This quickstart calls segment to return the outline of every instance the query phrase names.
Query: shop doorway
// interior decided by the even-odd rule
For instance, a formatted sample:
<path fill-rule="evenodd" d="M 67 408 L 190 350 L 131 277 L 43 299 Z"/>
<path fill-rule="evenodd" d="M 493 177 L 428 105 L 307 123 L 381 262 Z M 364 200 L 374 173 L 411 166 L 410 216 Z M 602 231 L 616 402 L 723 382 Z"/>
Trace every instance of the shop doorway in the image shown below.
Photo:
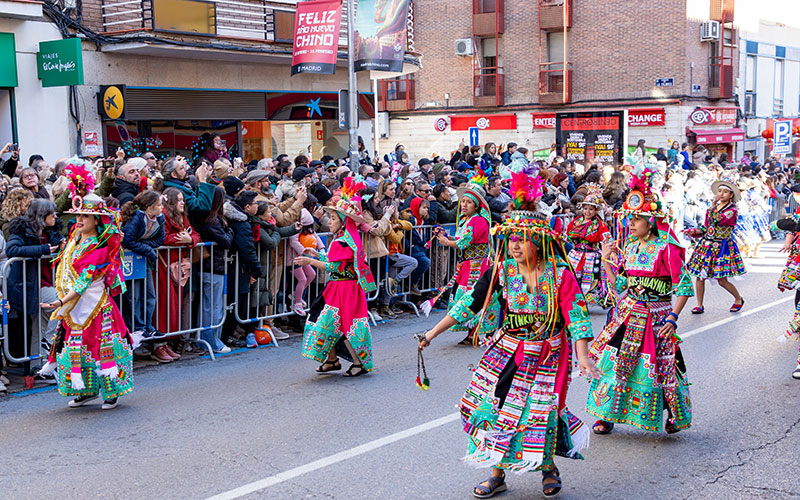
<path fill-rule="evenodd" d="M 285 152 L 291 159 L 300 154 L 308 155 L 312 159 L 319 159 L 323 156 L 328 155 L 338 159 L 347 156 L 348 143 L 349 138 L 346 130 L 339 129 L 336 120 L 295 120 L 289 121 L 274 120 L 270 121 L 242 121 L 242 157 L 246 163 L 263 158 L 273 158 Z"/>

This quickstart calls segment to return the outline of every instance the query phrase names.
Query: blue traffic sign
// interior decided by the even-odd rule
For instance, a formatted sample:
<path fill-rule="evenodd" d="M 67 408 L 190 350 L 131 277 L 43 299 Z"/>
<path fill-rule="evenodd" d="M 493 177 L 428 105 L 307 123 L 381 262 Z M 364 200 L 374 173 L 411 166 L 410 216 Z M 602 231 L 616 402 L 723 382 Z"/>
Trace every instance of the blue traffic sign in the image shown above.
<path fill-rule="evenodd" d="M 789 154 L 792 152 L 791 145 L 791 136 L 792 138 L 791 130 L 792 120 L 776 120 L 774 123 L 774 131 L 773 154 Z"/>
<path fill-rule="evenodd" d="M 470 127 L 469 129 L 469 133 L 470 141 L 469 139 L 470 147 L 479 145 L 479 128 L 477 127 Z"/>

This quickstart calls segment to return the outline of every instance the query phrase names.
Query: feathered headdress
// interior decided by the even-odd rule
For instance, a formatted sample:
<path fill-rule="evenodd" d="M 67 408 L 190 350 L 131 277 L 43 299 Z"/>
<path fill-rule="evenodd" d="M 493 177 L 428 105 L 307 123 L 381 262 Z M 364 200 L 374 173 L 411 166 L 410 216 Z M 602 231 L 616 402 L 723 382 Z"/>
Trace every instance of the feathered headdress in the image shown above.
<path fill-rule="evenodd" d="M 654 191 L 652 185 L 653 177 L 658 171 L 657 166 L 640 157 L 629 156 L 626 159 L 626 166 L 630 167 L 631 171 L 631 180 L 629 184 L 631 191 L 628 196 L 619 212 L 625 215 L 639 215 L 647 217 L 665 217 L 666 213 L 663 210 L 663 204 L 658 193 Z"/>
<path fill-rule="evenodd" d="M 64 170 L 64 174 L 71 182 L 68 188 L 73 198 L 76 194 L 82 196 L 94 190 L 96 182 L 96 178 L 94 174 L 88 167 L 86 162 L 76 157 L 72 157 L 68 162 Z"/>
<path fill-rule="evenodd" d="M 333 207 L 325 207 L 326 209 L 334 211 L 359 223 L 366 222 L 362 215 L 361 202 L 360 194 L 366 187 L 365 183 L 357 179 L 352 175 L 345 178 L 343 185 L 340 191 L 340 198 Z"/>

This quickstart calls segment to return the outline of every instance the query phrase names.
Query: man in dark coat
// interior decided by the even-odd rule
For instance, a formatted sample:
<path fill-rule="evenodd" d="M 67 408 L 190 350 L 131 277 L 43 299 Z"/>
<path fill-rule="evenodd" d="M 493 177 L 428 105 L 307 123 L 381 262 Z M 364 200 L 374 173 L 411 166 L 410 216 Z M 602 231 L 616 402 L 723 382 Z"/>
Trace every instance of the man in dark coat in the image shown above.
<path fill-rule="evenodd" d="M 249 297 L 250 285 L 255 283 L 257 279 L 262 278 L 264 274 L 255 245 L 254 234 L 260 234 L 260 230 L 251 223 L 251 216 L 255 216 L 258 210 L 256 199 L 257 192 L 246 190 L 237 194 L 233 201 L 226 201 L 223 207 L 223 214 L 233 232 L 233 240 L 231 251 L 238 254 L 231 265 L 228 274 L 230 281 L 238 274 L 238 289 L 233 282 L 229 281 L 228 290 L 234 290 L 238 294 L 239 314 L 240 318 L 247 318 L 249 314 Z M 255 346 L 254 332 L 258 322 L 241 323 L 236 320 L 236 314 L 229 314 L 223 327 L 222 339 L 224 343 L 233 347 Z M 237 324 L 244 332 L 247 338 L 246 342 L 233 339 L 233 331 Z M 233 300 L 234 294 L 229 293 L 229 297 Z"/>
<path fill-rule="evenodd" d="M 133 200 L 140 191 L 140 175 L 139 170 L 132 163 L 127 163 L 120 167 L 114 182 L 114 186 L 110 194 L 119 201 L 121 207 L 126 203 Z"/>

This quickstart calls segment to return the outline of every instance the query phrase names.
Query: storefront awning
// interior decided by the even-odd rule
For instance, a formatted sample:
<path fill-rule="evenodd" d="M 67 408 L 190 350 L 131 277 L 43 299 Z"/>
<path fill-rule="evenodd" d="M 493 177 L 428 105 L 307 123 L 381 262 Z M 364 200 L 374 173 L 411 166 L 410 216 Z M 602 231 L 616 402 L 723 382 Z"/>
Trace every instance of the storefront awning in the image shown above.
<path fill-rule="evenodd" d="M 696 136 L 696 144 L 720 144 L 738 142 L 745 140 L 745 134 L 743 130 L 739 128 L 731 128 L 729 129 L 691 129 L 690 132 Z"/>

